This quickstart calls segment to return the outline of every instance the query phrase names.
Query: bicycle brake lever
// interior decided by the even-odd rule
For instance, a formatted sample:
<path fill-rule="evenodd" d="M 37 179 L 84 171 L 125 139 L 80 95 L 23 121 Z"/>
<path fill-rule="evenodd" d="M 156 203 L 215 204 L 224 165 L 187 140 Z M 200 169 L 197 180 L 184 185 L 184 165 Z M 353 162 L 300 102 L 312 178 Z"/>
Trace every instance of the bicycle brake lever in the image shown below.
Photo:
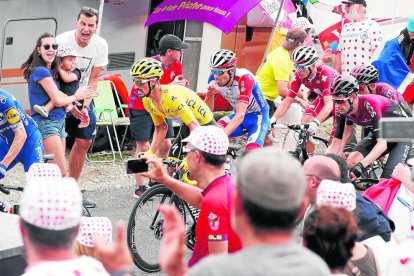
<path fill-rule="evenodd" d="M 313 136 L 309 136 L 309 141 L 314 145 L 318 145 L 319 143 L 319 142 L 313 139 Z"/>
<path fill-rule="evenodd" d="M 0 184 L 0 191 L 7 195 L 11 194 L 10 193 L 10 190 L 6 188 L 3 184 Z"/>

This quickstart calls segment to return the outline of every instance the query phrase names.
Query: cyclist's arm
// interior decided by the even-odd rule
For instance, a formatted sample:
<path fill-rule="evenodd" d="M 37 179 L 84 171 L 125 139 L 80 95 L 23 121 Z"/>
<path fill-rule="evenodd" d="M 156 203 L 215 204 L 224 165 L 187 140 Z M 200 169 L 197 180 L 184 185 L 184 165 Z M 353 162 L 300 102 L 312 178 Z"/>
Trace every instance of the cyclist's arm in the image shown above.
<path fill-rule="evenodd" d="M 376 141 L 377 142 L 376 144 L 371 151 L 365 158 L 361 160 L 362 165 L 365 167 L 369 166 L 370 164 L 381 156 L 387 148 L 387 141 L 381 138 L 377 138 Z"/>
<path fill-rule="evenodd" d="M 209 254 L 214 254 L 227 253 L 228 251 L 228 242 L 227 240 L 225 241 L 216 241 L 212 242 L 210 240 L 208 243 Z"/>
<path fill-rule="evenodd" d="M 287 81 L 283 81 L 279 80 L 277 81 L 278 85 L 278 92 L 279 96 L 283 97 L 287 97 L 289 92 L 289 85 L 288 87 L 289 82 Z"/>
<path fill-rule="evenodd" d="M 237 127 L 243 122 L 246 112 L 248 104 L 249 103 L 239 101 L 236 106 L 236 112 L 234 117 L 232 118 L 224 129 L 224 133 L 225 132 L 227 136 L 230 136 Z"/>
<path fill-rule="evenodd" d="M 204 100 L 207 105 L 210 109 L 210 110 L 214 110 L 214 106 L 215 94 L 214 94 L 207 92 L 205 97 Z"/>
<path fill-rule="evenodd" d="M 166 122 L 164 121 L 163 123 L 156 125 L 155 126 L 152 143 L 151 142 L 150 148 L 152 152 L 156 152 L 159 148 L 160 147 L 162 142 L 165 138 L 168 130 L 168 126 Z"/>
<path fill-rule="evenodd" d="M 344 128 L 343 136 L 341 145 L 339 154 L 340 153 L 342 153 L 345 147 L 349 142 L 351 138 L 353 129 L 353 125 L 348 125 L 346 124 Z"/>
<path fill-rule="evenodd" d="M 20 152 L 27 138 L 27 135 L 23 125 L 22 126 L 14 130 L 14 138 L 9 150 L 0 163 L 8 167 Z"/>
<path fill-rule="evenodd" d="M 295 101 L 294 98 L 288 97 L 287 96 L 277 108 L 275 114 L 272 116 L 274 117 L 278 120 L 284 116 L 289 109 L 292 103 Z"/>
<path fill-rule="evenodd" d="M 341 52 L 336 52 L 334 62 L 333 68 L 340 73 L 341 73 L 341 61 L 342 63 L 341 58 Z"/>
<path fill-rule="evenodd" d="M 319 122 L 323 122 L 328 118 L 332 111 L 333 107 L 333 105 L 332 96 L 328 95 L 330 96 L 323 96 L 324 106 L 316 117 L 319 121 Z"/>

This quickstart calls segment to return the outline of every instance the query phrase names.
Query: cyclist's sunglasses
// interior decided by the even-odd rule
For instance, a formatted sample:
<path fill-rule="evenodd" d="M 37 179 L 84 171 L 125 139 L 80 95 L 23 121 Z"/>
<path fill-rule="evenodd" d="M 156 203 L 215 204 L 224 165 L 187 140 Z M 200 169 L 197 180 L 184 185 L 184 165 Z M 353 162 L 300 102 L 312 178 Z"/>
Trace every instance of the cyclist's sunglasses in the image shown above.
<path fill-rule="evenodd" d="M 144 79 L 146 80 L 138 79 L 134 78 L 133 81 L 136 85 L 142 86 L 146 83 L 150 82 L 152 80 L 150 79 Z"/>
<path fill-rule="evenodd" d="M 51 44 L 53 45 L 47 44 L 43 44 L 45 45 L 42 45 L 45 50 L 48 50 L 52 47 L 53 50 L 57 50 L 58 48 L 58 44 Z"/>
<path fill-rule="evenodd" d="M 309 68 L 307 67 L 309 66 L 306 66 L 298 64 L 294 64 L 294 67 L 299 71 L 303 71 Z"/>
<path fill-rule="evenodd" d="M 93 15 L 98 15 L 98 13 L 99 13 L 97 9 L 92 8 L 88 7 L 83 7 L 81 10 L 82 13 L 85 13 Z"/>
<path fill-rule="evenodd" d="M 224 74 L 226 72 L 231 70 L 233 68 L 229 68 L 227 69 L 222 70 L 216 69 L 212 69 L 211 72 L 213 75 L 220 76 Z"/>
<path fill-rule="evenodd" d="M 341 99 L 332 99 L 334 103 L 342 105 L 343 104 L 347 101 L 348 101 L 349 97 Z"/>

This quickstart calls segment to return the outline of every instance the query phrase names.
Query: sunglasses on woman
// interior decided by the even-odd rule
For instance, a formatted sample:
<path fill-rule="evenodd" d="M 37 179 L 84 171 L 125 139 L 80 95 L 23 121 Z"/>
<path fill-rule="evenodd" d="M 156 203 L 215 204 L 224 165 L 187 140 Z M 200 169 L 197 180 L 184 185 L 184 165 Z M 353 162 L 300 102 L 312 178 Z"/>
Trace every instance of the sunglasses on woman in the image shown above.
<path fill-rule="evenodd" d="M 58 44 L 51 44 L 53 45 L 47 44 L 43 44 L 45 45 L 42 45 L 45 50 L 48 50 L 52 47 L 53 50 L 57 50 L 58 48 Z"/>

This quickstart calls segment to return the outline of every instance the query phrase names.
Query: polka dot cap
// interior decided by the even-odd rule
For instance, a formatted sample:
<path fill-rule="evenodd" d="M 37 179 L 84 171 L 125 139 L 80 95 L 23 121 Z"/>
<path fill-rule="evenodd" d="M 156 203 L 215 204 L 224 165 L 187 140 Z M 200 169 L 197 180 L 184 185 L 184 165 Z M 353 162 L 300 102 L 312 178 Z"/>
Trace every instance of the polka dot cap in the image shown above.
<path fill-rule="evenodd" d="M 63 230 L 77 226 L 80 222 L 82 214 L 82 196 L 78 185 L 73 178 L 63 178 L 58 180 L 49 178 L 32 178 L 27 184 L 22 195 L 20 203 L 20 209 L 19 213 L 21 218 L 27 222 L 42 229 L 55 230 Z"/>
<path fill-rule="evenodd" d="M 112 225 L 110 220 L 106 217 L 82 217 L 81 219 L 80 228 L 78 234 L 76 238 L 79 243 L 85 246 L 90 247 L 94 247 L 92 240 L 92 235 L 97 234 L 101 236 L 107 244 L 112 243 Z"/>
<path fill-rule="evenodd" d="M 63 46 L 65 47 L 60 46 L 59 45 L 57 54 L 59 57 L 74 56 L 78 56 L 78 55 L 75 49 L 71 46 Z"/>
<path fill-rule="evenodd" d="M 317 195 L 317 206 L 323 205 L 327 205 L 335 207 L 341 207 L 346 209 L 349 211 L 353 211 L 356 207 L 356 194 L 355 189 L 353 185 L 349 183 L 345 184 L 334 181 L 328 180 L 322 180 L 318 188 Z"/>
<path fill-rule="evenodd" d="M 56 179 L 60 179 L 63 177 L 59 168 L 56 164 L 48 163 L 34 163 L 29 169 L 27 173 L 26 174 L 26 180 L 29 181 L 34 178 L 45 178 Z"/>
<path fill-rule="evenodd" d="M 200 150 L 210 154 L 219 155 L 225 155 L 227 152 L 229 144 L 229 140 L 223 129 L 215 126 L 199 126 L 190 134 L 191 135 L 182 141 L 185 142 L 189 142 L 195 147 Z"/>

